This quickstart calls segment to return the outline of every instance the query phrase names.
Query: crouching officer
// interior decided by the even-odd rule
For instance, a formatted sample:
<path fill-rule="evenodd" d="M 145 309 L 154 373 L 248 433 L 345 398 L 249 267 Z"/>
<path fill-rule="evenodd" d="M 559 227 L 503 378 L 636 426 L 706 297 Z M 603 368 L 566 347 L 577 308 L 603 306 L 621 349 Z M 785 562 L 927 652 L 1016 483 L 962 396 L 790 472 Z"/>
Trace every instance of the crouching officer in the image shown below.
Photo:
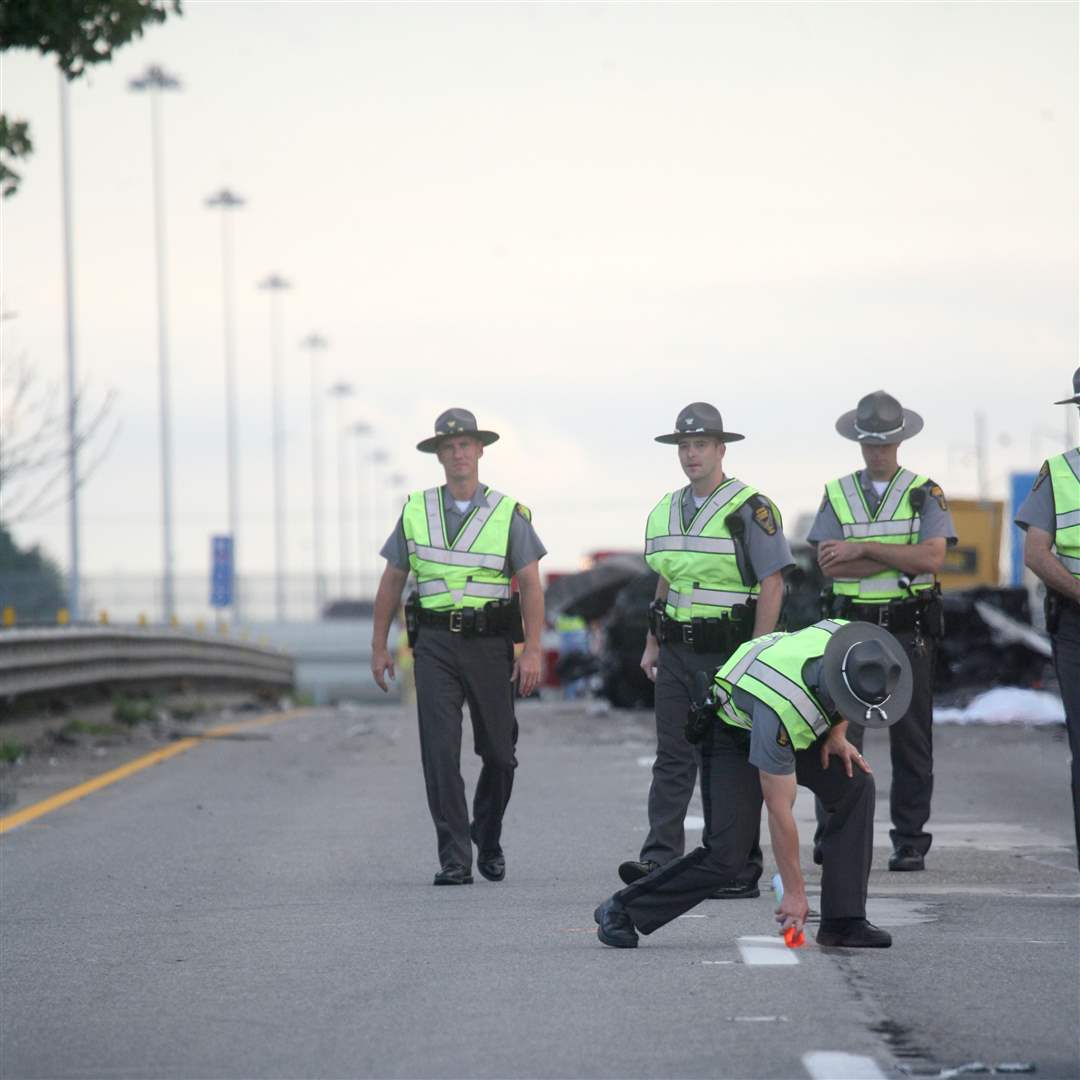
<path fill-rule="evenodd" d="M 655 442 L 678 445 L 678 461 L 690 484 L 663 497 L 648 516 L 644 557 L 659 576 L 641 667 L 655 684 L 657 748 L 648 803 L 649 831 L 638 859 L 620 864 L 619 877 L 628 884 L 684 854 L 684 820 L 698 774 L 697 752 L 686 739 L 684 728 L 697 673 L 715 670 L 741 643 L 775 629 L 783 596 L 782 571 L 794 564 L 776 506 L 754 488 L 724 474 L 725 445 L 745 437 L 724 429 L 720 413 L 709 403 L 694 402 L 679 412 L 673 432 L 657 436 Z M 755 841 L 748 863 L 715 889 L 716 898 L 757 897 L 762 853 Z"/>
<path fill-rule="evenodd" d="M 1080 865 L 1080 448 L 1074 448 L 1044 462 L 1029 495 L 1020 508 L 1015 523 L 1025 531 L 1024 562 L 1046 586 L 1046 626 L 1051 636 L 1054 663 L 1063 700 L 1071 755 L 1071 781 L 1074 812 L 1074 825 Z M 1074 395 L 1055 404 L 1080 405 L 1080 368 L 1073 375 Z"/>
<path fill-rule="evenodd" d="M 763 799 L 767 807 L 773 853 L 785 889 L 776 917 L 781 929 L 801 931 L 809 910 L 799 858 L 799 839 L 793 811 L 797 783 L 812 790 L 830 812 L 821 843 L 825 856 L 822 877 L 821 920 L 817 941 L 824 946 L 884 948 L 891 945 L 891 935 L 866 921 L 866 894 L 872 854 L 875 789 L 869 767 L 847 737 L 849 725 L 888 726 L 905 713 L 912 695 L 912 670 L 904 650 L 889 633 L 871 624 L 825 620 L 797 632 L 769 634 L 741 646 L 716 672 L 707 702 L 690 715 L 689 733 L 702 738 L 702 782 L 706 823 L 704 846 L 660 868 L 610 897 L 594 912 L 600 942 L 616 948 L 636 947 L 639 933 L 649 934 L 694 907 L 744 866 L 754 843 Z"/>
<path fill-rule="evenodd" d="M 906 650 L 915 678 L 911 709 L 889 729 L 892 781 L 890 797 L 892 854 L 888 866 L 892 871 L 921 871 L 933 838 L 924 828 L 930 816 L 933 785 L 932 683 L 936 641 L 943 635 L 943 610 L 936 575 L 944 564 L 947 546 L 957 541 L 945 494 L 933 480 L 898 466 L 899 445 L 922 430 L 923 418 L 881 390 L 861 398 L 856 409 L 844 413 L 836 422 L 837 432 L 860 445 L 865 468 L 830 482 L 807 540 L 817 548 L 819 566 L 832 583 L 829 615 L 870 622 L 888 629 Z M 852 730 L 852 741 L 862 750 L 862 727 Z M 820 826 L 815 841 L 815 862 L 820 860 Z"/>
<path fill-rule="evenodd" d="M 418 443 L 417 450 L 436 454 L 446 476 L 446 485 L 410 494 L 396 527 L 380 553 L 388 560 L 374 604 L 371 671 L 379 687 L 386 691 L 386 676 L 395 676 L 386 638 L 411 568 L 418 586 L 405 611 L 414 660 L 422 764 L 430 810 L 435 826 L 440 867 L 434 885 L 472 884 L 472 843 L 477 844 L 477 868 L 486 879 L 500 882 L 506 873 L 501 841 L 502 819 L 513 787 L 518 729 L 514 711 L 513 683 L 525 697 L 537 686 L 541 667 L 540 641 L 545 612 L 537 562 L 546 552 L 534 530 L 528 508 L 478 482 L 478 463 L 485 447 L 500 438 L 495 432 L 479 430 L 473 413 L 455 407 L 437 417 L 434 436 Z M 460 768 L 462 705 L 468 701 L 476 751 L 483 761 L 475 792 L 471 825 Z M 511 579 L 516 576 L 520 587 L 521 607 L 511 595 Z M 513 642 L 523 640 L 525 649 L 515 663 Z"/>

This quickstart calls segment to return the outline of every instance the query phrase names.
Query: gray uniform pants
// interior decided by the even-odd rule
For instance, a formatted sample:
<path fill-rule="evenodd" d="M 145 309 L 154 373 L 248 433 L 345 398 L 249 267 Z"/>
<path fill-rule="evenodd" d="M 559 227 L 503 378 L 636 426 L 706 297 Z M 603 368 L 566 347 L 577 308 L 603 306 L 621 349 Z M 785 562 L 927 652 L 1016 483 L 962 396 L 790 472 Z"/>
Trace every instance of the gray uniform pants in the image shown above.
<path fill-rule="evenodd" d="M 516 764 L 515 749 L 518 733 L 511 680 L 513 647 L 508 637 L 468 637 L 446 630 L 422 627 L 414 652 L 421 757 L 430 812 L 436 829 L 439 865 L 457 865 L 471 869 L 473 840 L 481 851 L 499 851 L 503 815 L 511 793 Z M 460 764 L 463 705 L 467 701 L 473 730 L 475 751 L 483 763 L 474 794 L 472 835 Z"/>
<path fill-rule="evenodd" d="M 936 645 L 933 639 L 924 637 L 921 648 L 916 647 L 913 632 L 894 633 L 911 662 L 913 674 L 913 694 L 910 706 L 904 717 L 888 728 L 892 774 L 890 794 L 891 839 L 894 850 L 907 845 L 924 855 L 930 850 L 932 835 L 924 828 L 930 816 L 933 787 L 932 687 Z M 851 722 L 847 730 L 847 739 L 862 751 L 865 728 L 860 724 Z M 820 799 L 817 804 L 818 830 L 814 838 L 816 846 L 820 841 L 825 815 Z"/>
<path fill-rule="evenodd" d="M 1065 709 L 1067 732 L 1071 755 L 1071 783 L 1074 813 L 1074 824 L 1078 853 L 1078 866 L 1080 866 L 1080 611 L 1074 608 L 1067 608 L 1061 612 L 1058 628 L 1052 636 L 1053 658 Z"/>
<path fill-rule="evenodd" d="M 685 738 L 685 726 L 693 697 L 695 675 L 702 671 L 711 673 L 729 658 L 727 653 L 696 653 L 687 646 L 666 642 L 660 648 L 655 689 L 655 709 L 657 736 L 657 747 L 648 802 L 649 832 L 640 853 L 640 859 L 663 865 L 682 855 L 685 849 L 684 821 L 698 775 L 699 751 Z M 758 831 L 754 839 L 746 865 L 725 882 L 755 883 L 762 874 L 762 858 Z"/>
<path fill-rule="evenodd" d="M 735 878 L 746 864 L 759 831 L 762 802 L 759 772 L 749 761 L 749 734 L 716 721 L 702 744 L 702 788 L 706 823 L 704 846 L 665 865 L 615 894 L 625 907 L 638 931 L 648 934 L 681 915 L 711 895 L 722 884 Z M 819 741 L 796 753 L 796 781 L 815 792 L 830 812 L 821 841 L 825 857 L 822 875 L 822 918 L 865 918 L 866 891 L 872 856 L 875 791 L 872 776 L 856 769 L 852 778 L 846 776 L 842 762 L 832 757 L 828 770 L 821 767 Z"/>

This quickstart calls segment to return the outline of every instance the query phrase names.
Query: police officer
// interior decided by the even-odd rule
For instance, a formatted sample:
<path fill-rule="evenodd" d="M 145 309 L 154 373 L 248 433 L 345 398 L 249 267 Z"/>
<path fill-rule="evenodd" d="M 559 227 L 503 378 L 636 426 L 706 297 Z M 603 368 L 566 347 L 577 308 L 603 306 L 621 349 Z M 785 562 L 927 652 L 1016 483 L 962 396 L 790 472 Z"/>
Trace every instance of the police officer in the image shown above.
<path fill-rule="evenodd" d="M 783 597 L 782 571 L 794 564 L 776 506 L 754 488 L 724 474 L 725 445 L 745 437 L 724 429 L 721 415 L 713 405 L 697 401 L 679 411 L 674 431 L 656 437 L 656 442 L 678 446 L 678 461 L 690 484 L 664 496 L 647 517 L 645 559 L 659 575 L 641 667 L 656 684 L 655 701 L 657 748 L 648 803 L 649 831 L 638 859 L 619 865 L 620 877 L 627 885 L 684 853 L 684 820 L 698 773 L 697 753 L 684 736 L 684 724 L 693 698 L 695 674 L 716 669 L 742 642 L 775 629 Z M 715 888 L 717 898 L 756 897 L 762 867 L 760 847 L 755 843 L 747 865 Z"/>
<path fill-rule="evenodd" d="M 486 879 L 500 882 L 506 874 L 501 841 L 502 819 L 512 790 L 518 729 L 514 713 L 513 684 L 524 697 L 534 690 L 540 675 L 544 606 L 537 561 L 547 552 L 533 529 L 528 508 L 479 482 L 478 465 L 485 448 L 500 438 L 496 433 L 479 429 L 473 413 L 453 407 L 436 418 L 434 436 L 421 441 L 416 449 L 436 455 L 447 480 L 443 486 L 412 493 L 380 554 L 388 560 L 375 598 L 371 666 L 376 683 L 386 692 L 386 676 L 395 677 L 386 637 L 411 568 L 418 587 L 406 610 L 414 659 L 421 755 L 430 811 L 435 825 L 440 866 L 434 885 L 472 884 L 472 843 L 477 844 L 477 868 Z M 481 768 L 475 792 L 471 825 L 460 768 L 462 705 L 467 701 Z M 520 590 L 520 613 L 511 593 L 511 579 L 516 576 Z M 513 641 L 521 639 L 523 617 L 524 650 L 515 662 Z"/>
<path fill-rule="evenodd" d="M 773 852 L 785 888 L 776 916 L 782 930 L 801 931 L 809 910 L 799 859 L 799 839 L 793 809 L 797 784 L 810 788 L 830 812 L 822 843 L 826 856 L 822 876 L 821 921 L 817 940 L 822 946 L 889 947 L 892 936 L 866 921 L 866 894 L 872 856 L 875 789 L 869 767 L 847 737 L 849 722 L 886 727 L 906 711 L 912 692 L 912 669 L 903 649 L 886 631 L 866 623 L 825 620 L 792 634 L 772 633 L 741 646 L 716 672 L 711 696 L 691 717 L 689 734 L 702 737 L 702 784 L 706 823 L 704 846 L 658 869 L 608 898 L 594 913 L 601 943 L 614 947 L 636 947 L 639 931 L 648 935 L 696 905 L 743 867 L 755 840 L 763 797 L 767 807 Z"/>
<path fill-rule="evenodd" d="M 807 540 L 817 547 L 818 564 L 831 582 L 831 615 L 868 621 L 889 629 L 905 648 L 914 673 L 914 691 L 909 712 L 889 730 L 892 776 L 890 799 L 892 853 L 888 864 L 891 871 L 922 871 L 933 837 L 924 829 L 930 815 L 933 784 L 932 718 L 932 680 L 936 641 L 943 633 L 942 606 L 936 576 L 944 564 L 947 546 L 957 541 L 945 494 L 933 480 L 898 466 L 899 445 L 922 430 L 923 418 L 881 390 L 861 398 L 856 409 L 844 413 L 836 422 L 836 431 L 861 446 L 865 468 L 830 482 Z M 815 862 L 821 859 L 821 825 L 815 840 Z M 852 730 L 853 742 L 862 750 L 862 728 Z"/>
<path fill-rule="evenodd" d="M 1054 663 L 1063 700 L 1071 755 L 1071 779 L 1074 813 L 1074 824 L 1080 865 L 1080 447 L 1044 461 L 1029 495 L 1020 508 L 1015 521 L 1025 531 L 1024 562 L 1046 586 L 1046 624 L 1051 636 Z M 1080 368 L 1073 375 L 1074 396 L 1055 403 L 1080 405 Z"/>

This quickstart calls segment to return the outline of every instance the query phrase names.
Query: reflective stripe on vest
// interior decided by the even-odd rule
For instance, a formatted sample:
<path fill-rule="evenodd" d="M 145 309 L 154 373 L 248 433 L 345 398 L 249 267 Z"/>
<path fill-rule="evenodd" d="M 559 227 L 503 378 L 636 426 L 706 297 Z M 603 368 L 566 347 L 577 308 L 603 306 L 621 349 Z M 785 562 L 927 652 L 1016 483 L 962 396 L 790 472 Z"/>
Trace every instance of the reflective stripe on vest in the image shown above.
<path fill-rule="evenodd" d="M 683 526 L 682 507 L 685 488 L 665 495 L 650 513 L 646 526 L 645 557 L 650 567 L 668 581 L 669 589 L 665 611 L 668 617 L 683 622 L 698 618 L 716 618 L 729 613 L 733 606 L 744 603 L 760 591 L 759 585 L 748 586 L 743 583 L 736 555 L 736 544 L 725 520 L 755 494 L 756 490 L 730 477 L 715 490 L 697 511 L 688 526 Z"/>
<path fill-rule="evenodd" d="M 493 600 L 504 600 L 510 597 L 510 578 L 507 572 L 507 554 L 514 501 L 489 488 L 484 488 L 484 502 L 469 514 L 452 543 L 447 543 L 442 487 L 411 494 L 402 515 L 410 566 L 416 575 L 421 606 L 442 611 L 453 607 L 479 607 Z"/>
<path fill-rule="evenodd" d="M 1058 559 L 1075 577 L 1080 578 L 1080 447 L 1048 460 L 1056 519 L 1054 546 Z"/>
<path fill-rule="evenodd" d="M 807 661 L 822 657 L 831 635 L 844 624 L 844 620 L 822 620 L 816 624 L 794 633 L 776 633 L 745 643 L 718 670 L 714 679 L 719 718 L 730 725 L 748 729 L 752 727 L 752 716 L 734 704 L 733 692 L 736 687 L 773 709 L 778 715 L 796 751 L 804 749 L 829 730 L 831 721 L 818 703 L 815 694 L 803 680 L 802 671 Z"/>
<path fill-rule="evenodd" d="M 928 477 L 917 475 L 906 469 L 899 469 L 890 482 L 875 513 L 870 513 L 857 474 L 852 474 L 826 484 L 826 494 L 841 526 L 844 539 L 853 542 L 876 542 L 890 544 L 916 544 L 919 536 L 919 515 L 910 502 L 910 492 L 928 482 Z M 933 586 L 935 580 L 933 574 L 903 575 L 893 569 L 885 569 L 878 573 L 861 578 L 835 578 L 832 587 L 835 595 L 849 597 L 855 602 L 879 603 L 905 597 Z"/>

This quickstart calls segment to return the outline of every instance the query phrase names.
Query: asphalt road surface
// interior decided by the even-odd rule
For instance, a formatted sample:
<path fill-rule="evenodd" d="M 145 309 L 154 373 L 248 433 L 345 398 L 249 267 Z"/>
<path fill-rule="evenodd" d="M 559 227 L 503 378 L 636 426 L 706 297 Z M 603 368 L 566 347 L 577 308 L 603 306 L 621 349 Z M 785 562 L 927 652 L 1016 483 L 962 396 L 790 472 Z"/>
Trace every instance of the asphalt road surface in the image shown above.
<path fill-rule="evenodd" d="M 1080 1076 L 1080 890 L 1071 839 L 1066 746 L 1062 729 L 939 726 L 933 848 L 924 874 L 886 871 L 888 758 L 882 734 L 866 740 L 880 789 L 870 917 L 895 935 L 890 951 L 777 948 L 770 893 L 755 900 L 711 901 L 627 951 L 604 948 L 596 940 L 592 908 L 618 885 L 614 868 L 642 842 L 652 748 L 648 713 L 591 714 L 583 703 L 522 705 L 518 779 L 506 824 L 507 880 L 458 888 L 432 888 L 436 862 L 411 711 L 394 706 L 315 711 L 205 742 L 0 836 L 0 1077 L 866 1077 L 940 1074 L 979 1061 L 989 1070 L 1032 1065 L 1038 1078 Z M 806 865 L 812 805 L 800 794 Z M 467 751 L 466 775 L 471 785 L 477 764 Z"/>

